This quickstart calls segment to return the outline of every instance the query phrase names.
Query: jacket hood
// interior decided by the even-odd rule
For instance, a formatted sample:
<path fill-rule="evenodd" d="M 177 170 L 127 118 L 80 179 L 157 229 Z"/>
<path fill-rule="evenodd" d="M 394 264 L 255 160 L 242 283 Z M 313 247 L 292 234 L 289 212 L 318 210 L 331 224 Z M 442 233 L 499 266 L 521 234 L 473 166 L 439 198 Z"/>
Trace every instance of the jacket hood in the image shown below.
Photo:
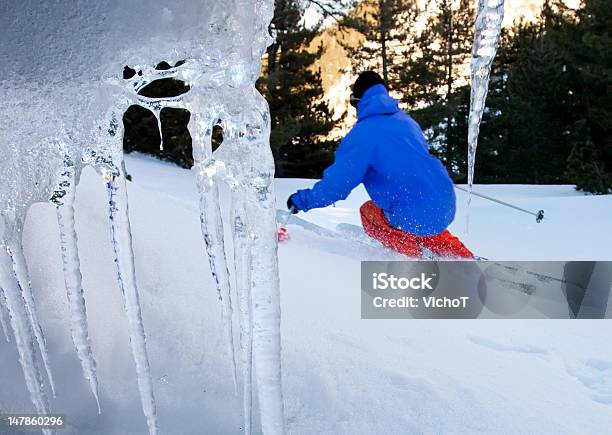
<path fill-rule="evenodd" d="M 385 86 L 381 84 L 377 84 L 366 91 L 358 104 L 358 121 L 370 116 L 389 114 L 393 114 L 400 111 L 397 100 L 389 96 Z"/>

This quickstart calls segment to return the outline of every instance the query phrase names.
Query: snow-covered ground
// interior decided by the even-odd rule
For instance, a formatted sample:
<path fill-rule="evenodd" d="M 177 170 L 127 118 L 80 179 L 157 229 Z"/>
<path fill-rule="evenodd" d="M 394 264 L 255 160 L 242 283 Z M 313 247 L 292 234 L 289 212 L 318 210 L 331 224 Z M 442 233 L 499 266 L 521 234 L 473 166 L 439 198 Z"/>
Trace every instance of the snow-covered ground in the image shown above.
<path fill-rule="evenodd" d="M 293 434 L 402 434 L 475 433 L 600 434 L 612 432 L 612 325 L 609 321 L 511 320 L 360 320 L 360 256 L 290 224 L 291 241 L 279 246 L 281 282 L 284 389 L 288 429 Z M 127 156 L 127 170 L 134 177 L 128 188 L 138 279 L 161 430 L 164 434 L 239 434 L 242 426 L 242 398 L 235 396 L 222 329 L 220 312 L 200 233 L 196 190 L 192 173 L 146 156 Z M 58 397 L 50 400 L 53 412 L 68 414 L 66 434 L 137 434 L 146 433 L 111 251 L 104 185 L 91 169 L 87 169 L 77 190 L 77 226 L 93 351 L 97 360 L 102 414 L 98 416 L 96 404 L 83 377 L 71 342 L 55 212 L 50 205 L 36 205 L 29 214 L 25 232 L 25 247 L 42 324 L 47 336 L 51 362 L 56 378 Z M 532 210 L 545 209 L 547 220 L 538 225 L 534 218 L 475 197 L 472 202 L 469 234 L 465 234 L 465 194 L 458 192 L 458 216 L 451 228 L 476 254 L 498 260 L 612 260 L 612 196 L 584 196 L 568 186 L 476 186 L 476 190 Z M 0 339 L 0 409 L 4 412 L 32 411 L 14 344 Z M 367 197 L 360 187 L 344 202 L 299 216 L 332 230 L 339 223 L 359 223 L 358 207 Z M 313 182 L 309 180 L 277 180 L 278 205 L 282 206 L 290 193 Z"/>

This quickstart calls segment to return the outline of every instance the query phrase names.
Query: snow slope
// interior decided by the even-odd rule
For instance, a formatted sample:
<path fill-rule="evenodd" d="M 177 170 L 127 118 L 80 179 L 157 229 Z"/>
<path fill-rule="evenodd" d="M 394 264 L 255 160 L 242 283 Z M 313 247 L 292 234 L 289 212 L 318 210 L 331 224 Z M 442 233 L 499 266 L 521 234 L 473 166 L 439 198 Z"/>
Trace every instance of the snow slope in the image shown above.
<path fill-rule="evenodd" d="M 292 434 L 534 433 L 543 434 L 612 434 L 612 325 L 609 321 L 501 320 L 360 320 L 360 256 L 290 224 L 291 241 L 280 245 L 284 387 L 287 425 Z M 192 173 L 145 156 L 131 155 L 126 165 L 134 180 L 129 189 L 137 273 L 162 434 L 239 434 L 242 423 L 241 398 L 234 395 L 220 312 L 200 235 L 196 189 Z M 29 214 L 25 232 L 25 250 L 31 269 L 32 281 L 56 379 L 58 398 L 50 401 L 53 412 L 66 413 L 69 426 L 63 434 L 135 434 L 146 433 L 112 257 L 107 223 L 106 194 L 100 179 L 87 169 L 77 190 L 77 226 L 93 351 L 97 360 L 102 412 L 100 416 L 72 348 L 55 213 L 51 206 L 37 205 Z M 544 208 L 549 219 L 538 225 L 533 218 L 475 197 L 472 203 L 470 233 L 465 235 L 465 195 L 458 191 L 458 216 L 451 229 L 480 255 L 499 260 L 572 259 L 612 259 L 612 196 L 583 196 L 568 186 L 476 186 L 476 190 L 533 210 Z M 0 338 L 0 410 L 4 412 L 32 411 L 14 346 Z M 299 216 L 333 230 L 337 223 L 358 223 L 358 206 L 367 198 L 360 188 L 344 202 Z M 279 206 L 297 188 L 312 184 L 311 180 L 277 180 Z"/>

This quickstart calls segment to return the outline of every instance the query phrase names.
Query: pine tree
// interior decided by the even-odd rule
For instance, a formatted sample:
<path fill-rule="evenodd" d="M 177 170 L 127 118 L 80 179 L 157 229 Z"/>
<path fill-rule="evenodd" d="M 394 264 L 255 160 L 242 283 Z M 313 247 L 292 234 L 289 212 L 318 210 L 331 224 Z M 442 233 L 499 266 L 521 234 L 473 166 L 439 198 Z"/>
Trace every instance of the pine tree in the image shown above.
<path fill-rule="evenodd" d="M 601 1 L 589 0 L 577 11 L 570 10 L 560 1 L 552 0 L 545 3 L 541 16 L 536 23 L 526 25 L 519 23 L 512 31 L 512 36 L 500 48 L 499 55 L 508 57 L 505 70 L 500 76 L 502 85 L 497 97 L 488 100 L 489 112 L 500 113 L 488 125 L 499 132 L 498 146 L 498 182 L 562 183 L 573 182 L 578 188 L 595 193 L 607 193 L 612 185 L 612 150 L 611 105 L 609 88 L 612 53 L 609 42 L 610 8 Z M 485 135 L 481 134 L 481 143 L 488 141 Z M 487 132 L 485 120 L 481 133 Z"/>
<path fill-rule="evenodd" d="M 565 183 L 575 178 L 577 168 L 590 165 L 578 165 L 575 159 L 581 156 L 595 156 L 601 153 L 580 152 L 576 143 L 581 138 L 586 140 L 585 132 L 591 130 L 576 127 L 585 124 L 581 119 L 588 113 L 578 104 L 585 96 L 584 92 L 575 87 L 577 79 L 572 72 L 583 68 L 579 61 L 571 58 L 569 49 L 572 45 L 572 35 L 578 22 L 574 13 L 558 1 L 545 2 L 539 21 L 532 24 L 514 27 L 512 44 L 515 55 L 507 74 L 506 86 L 501 103 L 497 106 L 502 114 L 499 120 L 505 131 L 500 157 L 505 164 L 499 175 L 509 182 L 552 183 Z M 572 170 L 568 170 L 568 157 L 574 148 Z M 501 54 L 506 50 L 502 47 Z"/>
<path fill-rule="evenodd" d="M 574 121 L 570 128 L 572 149 L 568 161 L 567 175 L 578 188 L 594 193 L 608 193 L 612 187 L 612 40 L 611 36 L 612 22 L 612 9 L 608 0 L 585 0 L 583 7 L 577 11 L 577 19 L 565 27 L 556 29 L 552 36 L 563 52 L 567 77 L 568 93 L 571 97 L 569 110 Z"/>
<path fill-rule="evenodd" d="M 466 139 L 463 135 L 465 124 L 463 119 L 466 108 L 466 88 L 468 80 L 468 65 L 473 38 L 474 9 L 471 0 L 440 0 L 432 3 L 430 9 L 432 13 L 420 34 L 416 38 L 415 47 L 403 52 L 404 62 L 396 66 L 401 85 L 402 101 L 424 130 L 434 153 L 438 154 L 454 176 L 461 177 L 462 171 L 463 151 L 467 148 Z"/>
<path fill-rule="evenodd" d="M 578 131 L 581 132 L 579 139 L 574 142 L 572 150 L 567 161 L 568 163 L 567 172 L 570 177 L 578 189 L 597 194 L 608 194 L 612 185 L 612 178 L 611 174 L 606 172 L 599 150 L 593 141 L 589 130 L 585 121 Z"/>
<path fill-rule="evenodd" d="M 378 70 L 388 86 L 391 90 L 396 90 L 399 83 L 398 69 L 396 65 L 401 62 L 402 52 L 412 46 L 411 30 L 418 12 L 416 1 L 404 0 L 362 0 L 354 3 L 353 9 L 342 21 L 342 26 L 356 30 L 363 36 L 363 43 L 357 47 L 346 45 L 345 47 L 351 59 L 354 73 L 358 73 L 365 70 Z"/>
<path fill-rule="evenodd" d="M 561 183 L 566 182 L 565 172 L 566 160 L 571 148 L 567 127 L 571 124 L 571 96 L 568 89 L 568 77 L 563 54 L 552 36 L 555 32 L 569 24 L 560 9 L 547 4 L 538 22 L 524 27 L 516 34 L 516 42 L 520 47 L 518 54 L 508 74 L 507 89 L 507 103 L 502 109 L 507 127 L 507 147 L 504 152 L 509 167 L 513 168 L 516 181 L 535 183 Z"/>
<path fill-rule="evenodd" d="M 322 53 L 322 47 L 312 53 L 307 48 L 318 30 L 306 28 L 302 20 L 304 11 L 303 4 L 297 0 L 276 0 L 275 11 L 270 27 L 271 33 L 276 36 L 275 42 L 267 49 L 264 72 L 256 85 L 266 98 L 270 106 L 272 131 L 270 141 L 276 164 L 276 176 L 320 176 L 323 169 L 331 163 L 336 143 L 328 137 L 334 126 L 331 111 L 323 100 L 324 95 L 320 72 L 313 69 L 313 65 Z"/>

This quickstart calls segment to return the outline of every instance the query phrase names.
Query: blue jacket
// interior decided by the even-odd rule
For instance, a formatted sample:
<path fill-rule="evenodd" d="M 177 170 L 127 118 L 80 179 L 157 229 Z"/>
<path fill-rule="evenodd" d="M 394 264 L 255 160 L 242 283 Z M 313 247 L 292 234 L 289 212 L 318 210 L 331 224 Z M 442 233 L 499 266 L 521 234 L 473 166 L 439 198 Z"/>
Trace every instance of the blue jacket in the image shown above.
<path fill-rule="evenodd" d="M 348 196 L 355 187 L 362 183 L 375 204 L 383 210 L 391 225 L 401 230 L 417 235 L 433 235 L 444 231 L 454 218 L 456 208 L 453 184 L 446 170 L 439 160 L 429 154 L 428 147 L 420 127 L 411 117 L 400 110 L 397 101 L 389 96 L 384 86 L 379 84 L 367 89 L 358 105 L 358 121 L 342 141 L 335 155 L 335 162 L 324 171 L 323 178 L 310 189 L 300 190 L 292 197 L 294 204 L 303 211 L 327 206 Z"/>

